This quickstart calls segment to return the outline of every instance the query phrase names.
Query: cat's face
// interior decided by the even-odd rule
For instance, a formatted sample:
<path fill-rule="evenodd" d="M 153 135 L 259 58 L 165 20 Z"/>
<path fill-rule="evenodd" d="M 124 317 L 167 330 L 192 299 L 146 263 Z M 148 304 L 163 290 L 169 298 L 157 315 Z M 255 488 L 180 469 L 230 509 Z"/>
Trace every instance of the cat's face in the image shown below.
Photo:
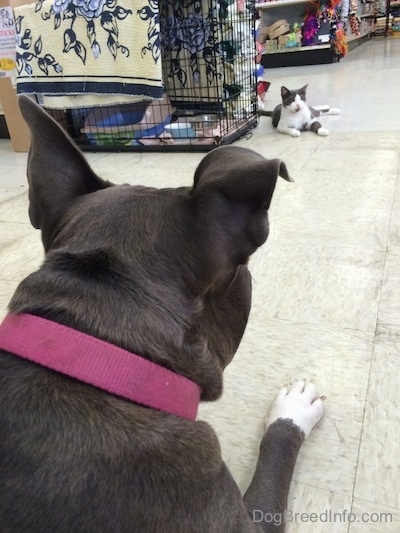
<path fill-rule="evenodd" d="M 281 87 L 282 105 L 289 111 L 293 113 L 297 113 L 304 107 L 306 99 L 306 93 L 307 85 L 298 90 L 290 90 L 283 86 Z"/>

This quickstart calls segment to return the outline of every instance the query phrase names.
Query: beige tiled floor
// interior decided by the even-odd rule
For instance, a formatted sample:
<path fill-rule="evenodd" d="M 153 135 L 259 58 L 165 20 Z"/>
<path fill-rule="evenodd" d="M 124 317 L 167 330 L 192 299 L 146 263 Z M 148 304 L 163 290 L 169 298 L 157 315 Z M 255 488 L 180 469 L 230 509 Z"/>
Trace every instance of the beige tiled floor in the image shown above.
<path fill-rule="evenodd" d="M 250 261 L 254 282 L 254 303 L 248 328 L 236 358 L 226 371 L 224 396 L 219 402 L 202 406 L 200 416 L 214 426 L 220 438 L 224 456 L 242 490 L 246 488 L 256 462 L 258 444 L 263 431 L 263 419 L 278 387 L 297 378 L 312 378 L 327 397 L 325 417 L 301 450 L 289 499 L 289 511 L 297 514 L 288 524 L 287 532 L 399 533 L 400 529 L 399 452 L 400 430 L 399 401 L 400 365 L 400 112 L 400 39 L 375 39 L 354 50 L 338 64 L 267 70 L 265 77 L 272 83 L 265 107 L 270 108 L 279 101 L 280 84 L 293 88 L 309 83 L 309 103 L 334 105 L 343 109 L 340 117 L 324 117 L 323 122 L 331 131 L 329 138 L 320 138 L 310 132 L 295 139 L 273 132 L 269 119 L 264 117 L 250 140 L 241 140 L 237 144 L 255 149 L 267 157 L 281 157 L 286 163 L 296 183 L 279 182 L 270 212 L 271 232 L 268 243 Z M 6 313 L 6 305 L 18 282 L 41 263 L 42 254 L 39 234 L 28 224 L 25 173 L 26 155 L 12 153 L 8 140 L 0 140 L 0 315 Z M 202 154 L 96 154 L 87 154 L 97 173 L 114 181 L 166 186 L 189 185 Z M 311 521 L 311 513 L 317 513 L 317 521 Z"/>

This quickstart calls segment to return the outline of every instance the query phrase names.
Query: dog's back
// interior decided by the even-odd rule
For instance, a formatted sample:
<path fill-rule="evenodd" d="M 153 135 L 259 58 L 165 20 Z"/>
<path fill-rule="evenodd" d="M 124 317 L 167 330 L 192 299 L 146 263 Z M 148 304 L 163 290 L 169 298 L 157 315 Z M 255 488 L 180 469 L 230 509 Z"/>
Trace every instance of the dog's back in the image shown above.
<path fill-rule="evenodd" d="M 234 355 L 243 334 L 250 309 L 251 283 L 246 264 L 250 255 L 266 240 L 268 233 L 268 209 L 278 175 L 289 178 L 284 164 L 277 160 L 269 161 L 249 150 L 233 147 L 217 149 L 205 157 L 197 169 L 193 187 L 158 190 L 144 187 L 114 186 L 98 178 L 55 122 L 26 96 L 20 99 L 21 110 L 32 132 L 28 171 L 31 222 L 41 230 L 46 256 L 41 268 L 21 282 L 10 304 L 10 314 L 28 313 L 64 325 L 133 352 L 198 384 L 203 400 L 216 400 L 222 392 L 222 371 Z M 254 530 L 237 487 L 222 460 L 217 438 L 209 426 L 132 402 L 4 351 L 0 354 L 0 520 L 2 532 L 165 532 L 197 531 L 202 533 Z"/>
<path fill-rule="evenodd" d="M 1 355 L 1 424 L 3 435 L 1 441 L 1 465 L 0 514 L 3 532 L 88 532 L 221 531 L 220 526 L 233 511 L 227 506 L 240 497 L 221 459 L 218 443 L 213 431 L 204 423 L 195 423 L 129 403 L 83 384 L 26 363 L 20 363 L 14 356 Z M 243 522 L 238 504 L 236 516 L 232 516 L 232 526 Z M 214 491 L 208 491 L 211 483 Z M 194 520 L 196 527 L 189 525 Z"/>

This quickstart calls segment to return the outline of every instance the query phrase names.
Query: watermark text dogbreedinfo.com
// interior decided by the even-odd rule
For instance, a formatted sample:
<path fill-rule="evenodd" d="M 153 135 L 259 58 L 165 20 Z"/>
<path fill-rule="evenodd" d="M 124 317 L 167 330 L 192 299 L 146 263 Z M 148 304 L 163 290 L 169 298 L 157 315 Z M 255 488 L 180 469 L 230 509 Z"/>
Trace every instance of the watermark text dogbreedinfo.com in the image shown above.
<path fill-rule="evenodd" d="M 393 517 L 391 513 L 376 512 L 356 514 L 346 510 L 339 512 L 335 512 L 331 510 L 327 510 L 319 513 L 294 512 L 286 509 L 284 513 L 266 513 L 260 510 L 253 510 L 253 522 L 258 523 L 268 523 L 278 527 L 283 523 L 319 523 L 352 523 L 356 522 L 363 523 L 392 523 Z"/>

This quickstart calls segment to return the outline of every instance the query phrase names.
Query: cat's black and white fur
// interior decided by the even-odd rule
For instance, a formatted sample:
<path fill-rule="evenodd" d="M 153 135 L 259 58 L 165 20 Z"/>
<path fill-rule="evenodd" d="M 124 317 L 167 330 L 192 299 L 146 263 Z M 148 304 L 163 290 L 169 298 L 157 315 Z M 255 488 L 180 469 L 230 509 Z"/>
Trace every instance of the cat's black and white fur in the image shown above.
<path fill-rule="evenodd" d="M 327 106 L 310 107 L 306 102 L 306 93 L 307 85 L 298 90 L 290 90 L 283 86 L 281 88 L 282 104 L 279 104 L 272 112 L 259 110 L 260 115 L 272 116 L 272 125 L 281 133 L 296 137 L 300 136 L 302 131 L 312 131 L 321 136 L 325 136 L 329 135 L 329 131 L 321 125 L 317 118 L 321 115 L 335 115 L 340 114 L 340 110 L 336 108 L 331 108 Z"/>

